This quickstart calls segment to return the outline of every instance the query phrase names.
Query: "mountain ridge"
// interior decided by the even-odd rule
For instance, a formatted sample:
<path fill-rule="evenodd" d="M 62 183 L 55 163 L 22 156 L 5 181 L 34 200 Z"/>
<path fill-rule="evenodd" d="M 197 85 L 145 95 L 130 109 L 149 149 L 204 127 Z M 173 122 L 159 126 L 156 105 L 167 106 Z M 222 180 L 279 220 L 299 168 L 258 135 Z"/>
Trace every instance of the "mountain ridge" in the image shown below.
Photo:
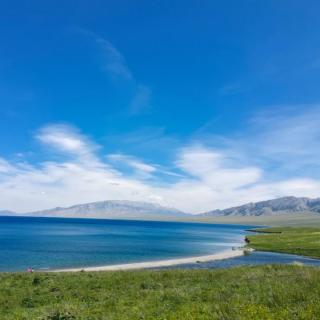
<path fill-rule="evenodd" d="M 218 209 L 199 214 L 202 216 L 257 216 L 266 216 L 284 214 L 298 214 L 302 212 L 311 212 L 316 214 L 320 213 L 320 198 L 313 199 L 305 197 L 299 197 L 287 196 L 289 197 L 284 197 L 268 200 L 256 202 L 251 202 L 246 204 L 225 209 Z"/>
<path fill-rule="evenodd" d="M 202 213 L 192 215 L 174 208 L 166 207 L 155 203 L 139 201 L 121 200 L 109 200 L 93 202 L 81 204 L 77 204 L 67 207 L 60 207 L 24 213 L 19 214 L 8 210 L 0 210 L 0 215 L 47 217 L 91 218 L 130 219 L 173 219 L 193 217 L 220 217 L 225 216 L 229 217 L 260 216 L 273 216 L 286 214 L 288 215 L 293 214 L 297 215 L 306 212 L 320 214 L 320 198 L 313 199 L 305 197 L 297 197 L 290 196 L 250 203 L 225 209 L 217 209 Z"/>
<path fill-rule="evenodd" d="M 16 213 L 12 211 L 8 210 L 0 210 L 0 216 L 5 216 L 16 215 Z"/>
<path fill-rule="evenodd" d="M 153 203 L 140 201 L 120 200 L 107 200 L 101 201 L 73 205 L 69 207 L 58 207 L 51 209 L 37 211 L 24 214 L 25 215 L 33 216 L 56 217 L 94 218 L 151 218 L 156 217 L 171 218 L 187 216 L 184 212 L 173 208 L 166 207 Z"/>

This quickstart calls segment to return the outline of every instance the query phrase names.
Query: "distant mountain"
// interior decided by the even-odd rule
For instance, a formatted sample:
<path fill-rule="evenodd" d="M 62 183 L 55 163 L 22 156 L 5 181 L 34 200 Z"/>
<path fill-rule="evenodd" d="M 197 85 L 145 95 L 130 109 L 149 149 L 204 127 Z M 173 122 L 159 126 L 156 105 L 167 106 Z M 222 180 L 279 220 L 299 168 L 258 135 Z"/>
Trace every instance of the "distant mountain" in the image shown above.
<path fill-rule="evenodd" d="M 221 210 L 218 209 L 201 214 L 201 216 L 259 216 L 268 215 L 291 214 L 298 214 L 304 212 L 320 213 L 320 198 L 314 199 L 307 198 L 289 197 L 283 197 L 277 199 L 264 201 L 253 203 L 249 203 L 244 205 Z"/>
<path fill-rule="evenodd" d="M 82 204 L 80 204 L 65 208 L 61 207 L 54 208 L 52 209 L 26 213 L 25 215 L 31 216 L 54 217 L 87 218 L 101 218 L 124 219 L 172 219 L 180 217 L 190 216 L 176 209 L 164 207 L 157 204 L 145 202 L 121 200 L 107 200 L 109 201 L 104 201 Z"/>
<path fill-rule="evenodd" d="M 111 200 L 82 204 L 74 205 L 70 207 L 59 207 L 47 210 L 19 214 L 6 210 L 0 210 L 0 216 L 27 216 L 50 217 L 88 218 L 125 219 L 150 220 L 164 220 L 187 219 L 191 217 L 193 221 L 195 217 L 244 216 L 267 216 L 288 214 L 288 215 L 304 213 L 309 213 L 320 214 L 320 198 L 314 199 L 300 197 L 284 197 L 276 199 L 253 203 L 249 203 L 244 205 L 221 210 L 219 209 L 196 215 L 191 215 L 175 209 L 162 206 L 157 204 L 145 202 L 121 200 Z"/>
<path fill-rule="evenodd" d="M 0 210 L 0 216 L 7 216 L 16 215 L 16 213 L 8 210 Z"/>

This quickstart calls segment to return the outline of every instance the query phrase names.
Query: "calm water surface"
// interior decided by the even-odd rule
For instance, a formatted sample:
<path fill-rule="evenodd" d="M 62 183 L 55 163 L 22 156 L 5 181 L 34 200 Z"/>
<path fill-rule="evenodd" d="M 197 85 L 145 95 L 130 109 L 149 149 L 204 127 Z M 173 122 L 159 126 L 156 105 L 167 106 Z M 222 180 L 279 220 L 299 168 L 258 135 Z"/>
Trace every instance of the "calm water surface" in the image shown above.
<path fill-rule="evenodd" d="M 205 269 L 228 268 L 238 266 L 252 265 L 275 264 L 299 264 L 311 266 L 315 266 L 320 267 L 320 260 L 291 254 L 274 253 L 270 252 L 263 252 L 255 251 L 250 254 L 228 259 L 199 263 L 194 263 L 190 264 L 180 265 L 179 268 L 196 269 Z M 157 269 L 169 269 L 165 267 L 163 268 L 154 268 Z"/>
<path fill-rule="evenodd" d="M 0 217 L 0 271 L 16 271 L 25 270 L 30 266 L 36 269 L 49 269 L 107 265 L 136 262 L 197 256 L 220 252 L 235 246 L 242 245 L 245 231 L 249 226 L 225 225 L 217 225 L 190 223 L 107 220 L 13 217 Z"/>
<path fill-rule="evenodd" d="M 79 219 L 8 217 L 0 217 L 0 271 L 24 271 L 30 266 L 38 270 L 77 267 L 96 266 L 169 259 L 205 255 L 220 252 L 235 246 L 241 246 L 247 229 L 253 228 L 249 226 L 164 222 Z M 293 255 L 262 252 L 254 252 L 248 256 L 243 256 L 225 260 L 179 266 L 183 268 L 223 268 L 241 265 L 276 263 L 298 263 L 320 266 L 320 260 Z"/>

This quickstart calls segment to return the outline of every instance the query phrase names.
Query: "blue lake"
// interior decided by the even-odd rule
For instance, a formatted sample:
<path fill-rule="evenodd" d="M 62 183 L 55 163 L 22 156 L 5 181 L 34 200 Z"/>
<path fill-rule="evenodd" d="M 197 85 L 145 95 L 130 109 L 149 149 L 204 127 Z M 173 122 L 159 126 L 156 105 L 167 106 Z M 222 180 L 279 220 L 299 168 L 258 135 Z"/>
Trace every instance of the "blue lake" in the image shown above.
<path fill-rule="evenodd" d="M 97 266 L 170 259 L 205 255 L 216 253 L 242 245 L 246 231 L 250 226 L 165 222 L 81 219 L 42 218 L 20 217 L 0 217 L 0 271 L 24 271 L 30 266 L 37 270 L 46 270 L 63 268 Z M 298 262 L 320 266 L 320 261 L 297 256 L 271 253 L 255 252 L 251 255 L 236 258 L 198 264 L 193 264 L 182 266 L 189 268 L 221 268 L 247 264 L 286 263 Z"/>
<path fill-rule="evenodd" d="M 287 254 L 267 252 L 255 251 L 247 255 L 240 256 L 238 257 L 221 260 L 199 263 L 194 263 L 190 264 L 180 265 L 179 268 L 196 269 L 205 269 L 228 268 L 238 266 L 252 265 L 275 264 L 297 264 L 320 267 L 320 260 L 291 254 Z M 168 269 L 165 267 L 161 268 L 154 268 L 157 269 Z"/>
<path fill-rule="evenodd" d="M 0 217 L 0 271 L 14 271 L 25 270 L 30 266 L 37 270 L 42 269 L 50 269 L 107 265 L 197 256 L 220 252 L 235 246 L 239 246 L 243 244 L 246 226 L 166 222 L 81 219 L 44 218 L 19 217 Z"/>

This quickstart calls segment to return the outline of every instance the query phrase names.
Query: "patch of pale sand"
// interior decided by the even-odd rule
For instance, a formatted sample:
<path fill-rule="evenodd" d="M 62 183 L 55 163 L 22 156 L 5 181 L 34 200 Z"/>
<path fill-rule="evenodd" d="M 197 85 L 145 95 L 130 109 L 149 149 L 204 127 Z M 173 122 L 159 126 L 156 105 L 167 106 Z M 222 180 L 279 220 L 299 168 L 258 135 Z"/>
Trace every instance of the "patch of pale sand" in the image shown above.
<path fill-rule="evenodd" d="M 144 269 L 161 267 L 165 267 L 196 263 L 214 261 L 221 260 L 241 256 L 245 253 L 243 249 L 239 249 L 231 250 L 232 249 L 215 254 L 195 257 L 184 258 L 165 260 L 144 262 L 124 264 L 93 267 L 75 268 L 60 269 L 56 270 L 52 270 L 52 272 L 66 272 L 93 271 L 112 271 L 125 270 Z"/>

